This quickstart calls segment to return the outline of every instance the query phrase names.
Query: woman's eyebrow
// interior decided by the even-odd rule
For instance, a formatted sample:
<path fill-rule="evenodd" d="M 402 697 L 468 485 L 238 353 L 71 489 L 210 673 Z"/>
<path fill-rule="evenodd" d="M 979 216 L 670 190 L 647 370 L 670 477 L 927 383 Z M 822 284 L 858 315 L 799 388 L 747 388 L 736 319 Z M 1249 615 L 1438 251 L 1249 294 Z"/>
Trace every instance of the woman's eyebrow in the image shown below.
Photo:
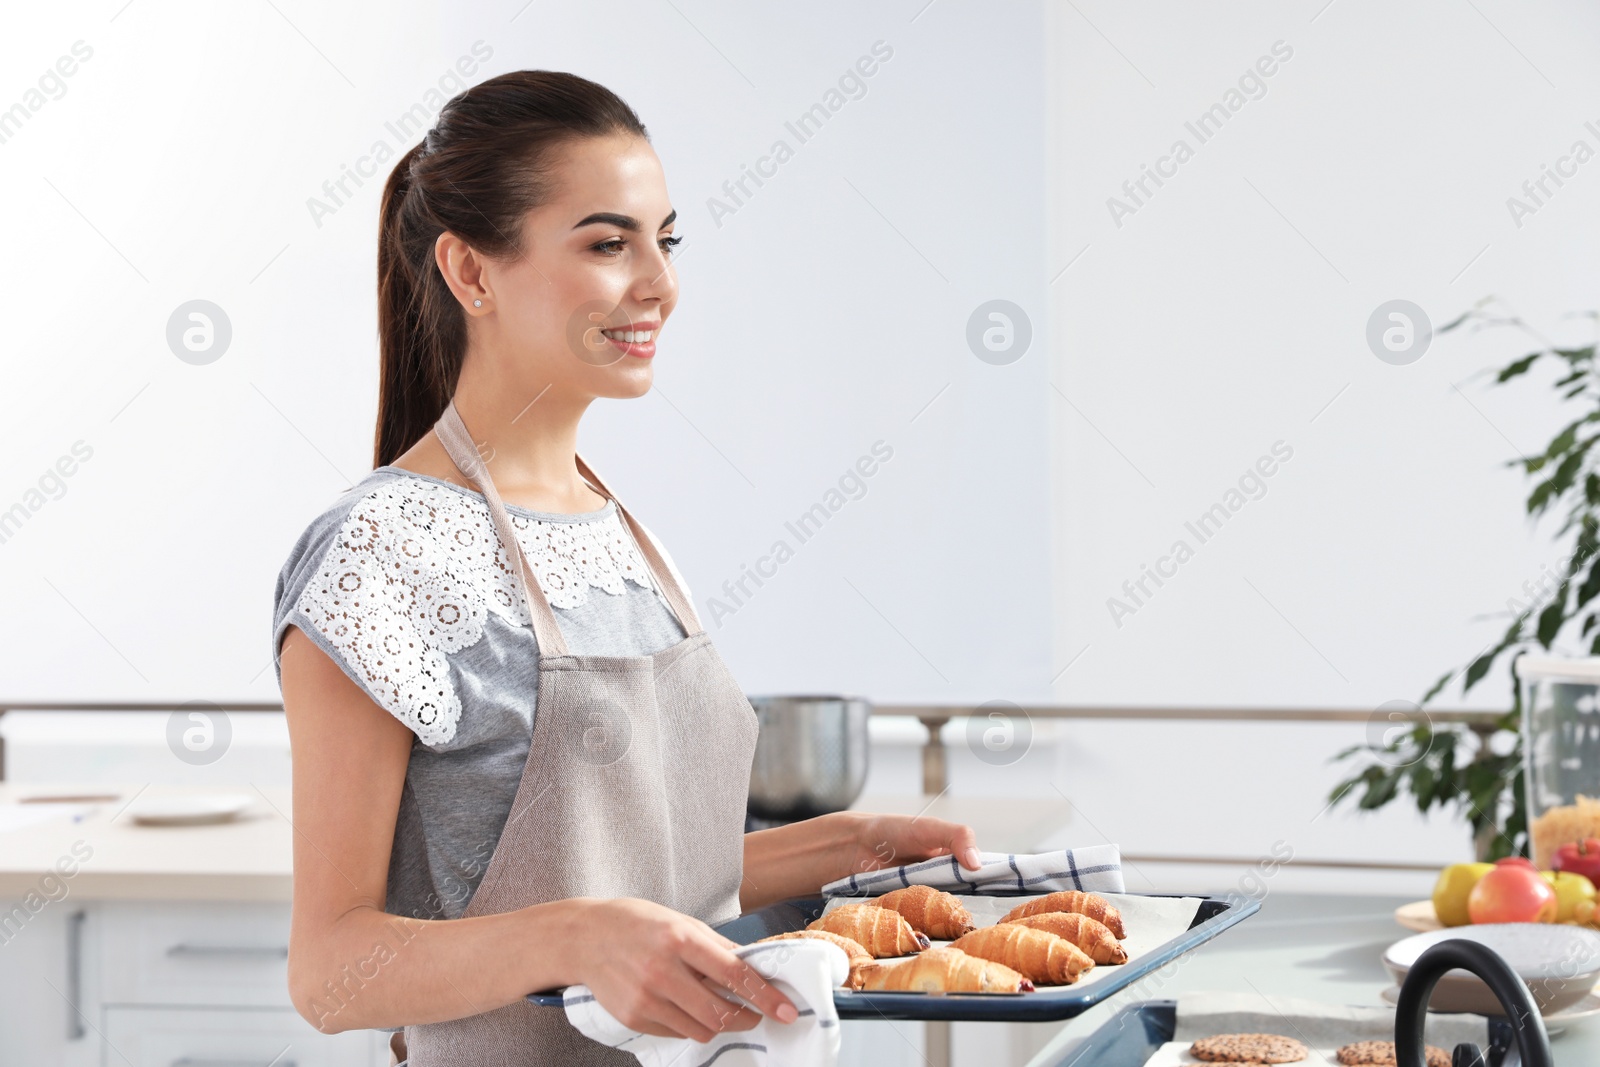
<path fill-rule="evenodd" d="M 640 223 L 632 217 L 622 214 L 607 212 L 597 212 L 586 217 L 575 225 L 574 229 L 597 223 L 610 225 L 635 233 L 641 231 Z M 664 218 L 658 229 L 663 229 L 672 224 L 676 218 L 678 213 L 675 209 Z"/>

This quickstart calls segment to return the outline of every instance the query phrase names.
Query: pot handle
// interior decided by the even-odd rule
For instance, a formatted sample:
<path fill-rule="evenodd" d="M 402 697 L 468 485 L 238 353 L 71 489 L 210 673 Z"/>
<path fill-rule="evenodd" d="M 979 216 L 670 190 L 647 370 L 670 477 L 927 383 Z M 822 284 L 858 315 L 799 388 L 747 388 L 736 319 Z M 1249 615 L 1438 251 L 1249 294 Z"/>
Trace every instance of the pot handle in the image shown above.
<path fill-rule="evenodd" d="M 1548 1034 L 1530 990 L 1501 956 L 1485 945 L 1459 937 L 1439 942 L 1423 952 L 1409 970 L 1399 993 L 1395 1016 L 1396 1061 L 1399 1067 L 1425 1067 L 1424 1030 L 1428 1002 L 1438 981 L 1450 969 L 1461 968 L 1474 973 L 1486 983 L 1503 1006 L 1518 1048 L 1522 1067 L 1554 1067 Z M 1484 1063 L 1482 1052 L 1473 1043 L 1463 1043 L 1454 1050 L 1453 1067 L 1473 1067 Z"/>

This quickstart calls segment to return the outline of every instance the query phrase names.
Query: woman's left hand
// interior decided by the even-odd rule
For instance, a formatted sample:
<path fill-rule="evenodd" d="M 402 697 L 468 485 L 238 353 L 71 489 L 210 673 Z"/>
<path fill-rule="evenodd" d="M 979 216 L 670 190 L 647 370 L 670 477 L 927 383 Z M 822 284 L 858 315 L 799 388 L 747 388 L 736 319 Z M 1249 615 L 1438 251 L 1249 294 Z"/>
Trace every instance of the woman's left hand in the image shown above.
<path fill-rule="evenodd" d="M 910 863 L 945 855 L 954 855 L 963 867 L 973 871 L 981 867 L 974 831 L 970 826 L 926 816 L 865 813 L 848 813 L 856 820 L 848 873 L 857 873 Z"/>

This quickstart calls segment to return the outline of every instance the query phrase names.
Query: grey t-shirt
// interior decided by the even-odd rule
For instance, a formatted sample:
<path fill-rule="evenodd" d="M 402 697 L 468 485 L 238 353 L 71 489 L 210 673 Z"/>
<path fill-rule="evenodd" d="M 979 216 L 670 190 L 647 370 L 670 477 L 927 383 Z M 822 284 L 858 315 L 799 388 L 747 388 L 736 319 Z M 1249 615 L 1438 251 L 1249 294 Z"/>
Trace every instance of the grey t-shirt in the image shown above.
<path fill-rule="evenodd" d="M 277 578 L 273 621 L 274 661 L 282 687 L 278 652 L 287 626 L 300 627 L 370 698 L 416 734 L 405 778 L 388 876 L 386 912 L 418 918 L 459 918 L 466 909 L 499 839 L 524 770 L 536 708 L 538 650 L 513 562 L 496 535 L 485 498 L 474 490 L 391 466 L 378 467 L 305 528 Z M 525 553 L 573 654 L 646 655 L 671 647 L 685 636 L 612 500 L 598 511 L 566 516 L 506 505 Z M 687 586 L 658 540 L 646 530 L 687 596 Z"/>

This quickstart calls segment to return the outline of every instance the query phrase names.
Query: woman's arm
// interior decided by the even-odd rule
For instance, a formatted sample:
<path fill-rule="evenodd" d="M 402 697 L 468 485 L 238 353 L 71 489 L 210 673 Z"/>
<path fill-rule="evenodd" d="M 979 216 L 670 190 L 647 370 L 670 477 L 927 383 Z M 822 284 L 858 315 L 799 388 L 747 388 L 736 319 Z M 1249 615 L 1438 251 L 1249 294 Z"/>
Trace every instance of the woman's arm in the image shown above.
<path fill-rule="evenodd" d="M 713 993 L 710 982 L 736 990 L 763 1012 L 788 1022 L 795 1017 L 793 1005 L 732 953 L 733 944 L 699 921 L 645 900 L 570 899 L 493 915 L 451 920 L 421 920 L 385 914 L 387 872 L 397 814 L 412 742 L 412 732 L 377 705 L 298 629 L 291 626 L 281 646 L 282 688 L 293 756 L 293 901 L 288 969 L 290 997 L 299 1013 L 324 1033 L 460 1019 L 514 1002 L 533 991 L 584 982 L 624 1025 L 650 1033 L 706 1041 L 717 1031 L 748 1029 L 759 1017 Z"/>
<path fill-rule="evenodd" d="M 741 908 L 745 913 L 787 899 L 816 894 L 823 884 L 848 875 L 943 855 L 956 855 L 962 866 L 975 871 L 980 866 L 974 831 L 965 825 L 929 817 L 850 812 L 840 812 L 745 835 L 744 872 L 740 895 Z"/>

